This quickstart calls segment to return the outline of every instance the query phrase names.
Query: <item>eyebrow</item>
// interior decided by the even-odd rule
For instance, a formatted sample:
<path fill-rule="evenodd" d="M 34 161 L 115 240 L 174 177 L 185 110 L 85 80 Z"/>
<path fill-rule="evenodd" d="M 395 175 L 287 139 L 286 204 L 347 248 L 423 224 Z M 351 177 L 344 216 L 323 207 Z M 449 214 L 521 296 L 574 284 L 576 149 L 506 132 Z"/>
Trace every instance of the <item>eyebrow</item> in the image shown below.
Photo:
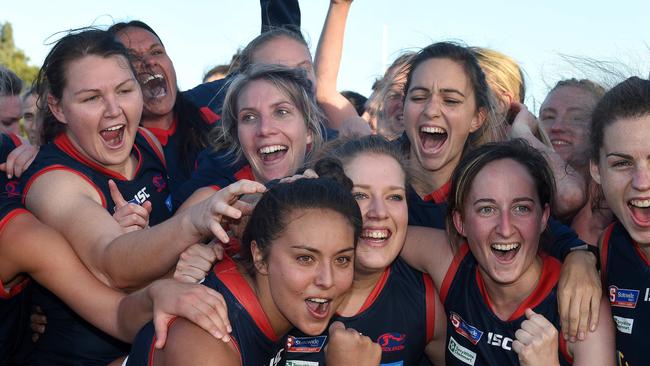
<path fill-rule="evenodd" d="M 482 203 L 491 203 L 496 204 L 496 200 L 487 198 L 482 198 L 477 200 L 473 203 L 474 205 Z M 513 202 L 535 202 L 533 198 L 527 197 L 517 197 L 513 199 Z"/>
<path fill-rule="evenodd" d="M 438 90 L 442 93 L 454 93 L 459 95 L 463 97 L 464 99 L 465 95 L 462 92 L 456 89 L 450 88 L 443 88 Z M 428 93 L 432 92 L 428 88 L 420 86 L 415 86 L 411 88 L 410 88 L 408 92 L 409 93 L 416 91 L 423 91 Z"/>
<path fill-rule="evenodd" d="M 77 95 L 89 92 L 96 92 L 100 90 L 98 89 L 83 89 L 74 93 L 73 95 Z M 116 86 L 116 88 L 119 88 L 125 84 L 129 82 L 134 81 L 132 78 L 130 78 L 123 81 Z"/>
<path fill-rule="evenodd" d="M 606 157 L 616 157 L 633 160 L 633 157 L 630 155 L 622 153 L 616 152 L 612 152 L 607 154 L 606 153 Z"/>
<path fill-rule="evenodd" d="M 356 184 L 354 184 L 353 187 L 357 187 L 362 189 L 366 189 L 368 190 L 370 189 L 370 185 Z M 392 190 L 400 190 L 404 191 L 406 190 L 405 187 L 401 186 L 390 186 L 388 187 Z"/>
<path fill-rule="evenodd" d="M 292 245 L 291 248 L 294 249 L 300 249 L 308 251 L 313 253 L 317 253 L 319 254 L 322 252 L 317 249 L 313 247 L 305 245 Z M 339 254 L 350 251 L 354 251 L 354 247 L 350 245 L 350 247 L 342 249 L 335 253 L 335 254 Z"/>

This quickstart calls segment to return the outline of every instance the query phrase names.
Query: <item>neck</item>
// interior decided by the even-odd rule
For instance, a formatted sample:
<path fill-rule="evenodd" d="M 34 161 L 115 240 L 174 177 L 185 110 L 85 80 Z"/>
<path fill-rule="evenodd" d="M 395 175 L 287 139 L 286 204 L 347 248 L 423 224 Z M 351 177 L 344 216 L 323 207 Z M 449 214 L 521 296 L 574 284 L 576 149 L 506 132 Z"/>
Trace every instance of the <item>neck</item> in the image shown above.
<path fill-rule="evenodd" d="M 502 320 L 507 320 L 517 309 L 524 300 L 532 293 L 540 279 L 542 270 L 542 259 L 537 255 L 528 268 L 518 279 L 511 283 L 507 284 L 498 283 L 494 281 L 479 267 L 480 272 L 488 295 L 492 306 L 492 311 Z"/>
<path fill-rule="evenodd" d="M 263 310 L 267 317 L 275 334 L 279 337 L 289 332 L 292 328 L 292 326 L 286 318 L 279 310 L 273 301 L 267 276 L 259 273 L 258 272 L 254 278 L 250 278 L 246 273 L 244 276 L 255 292 Z"/>
<path fill-rule="evenodd" d="M 340 315 L 348 317 L 356 315 L 359 311 L 377 284 L 381 278 L 385 270 L 368 272 L 359 269 L 355 269 L 354 280 L 351 288 L 339 307 L 338 307 L 337 311 Z"/>
<path fill-rule="evenodd" d="M 431 193 L 436 191 L 446 184 L 450 180 L 454 168 L 457 164 L 457 162 L 450 162 L 445 166 L 437 170 L 426 170 L 420 164 L 416 156 L 411 151 L 409 161 L 411 166 L 412 178 L 412 187 L 421 198 Z"/>
<path fill-rule="evenodd" d="M 147 113 L 144 113 L 141 120 L 141 124 L 143 127 L 150 128 L 168 129 L 172 126 L 174 119 L 174 112 L 172 111 L 168 113 L 163 115 L 155 115 Z"/>

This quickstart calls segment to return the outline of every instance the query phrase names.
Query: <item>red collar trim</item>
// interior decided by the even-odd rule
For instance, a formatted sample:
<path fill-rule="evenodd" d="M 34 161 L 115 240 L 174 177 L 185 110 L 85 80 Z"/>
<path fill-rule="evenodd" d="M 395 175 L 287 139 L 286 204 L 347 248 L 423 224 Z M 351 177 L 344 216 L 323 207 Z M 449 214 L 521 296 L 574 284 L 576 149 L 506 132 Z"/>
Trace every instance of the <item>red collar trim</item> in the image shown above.
<path fill-rule="evenodd" d="M 532 309 L 539 305 L 549 294 L 558 282 L 560 276 L 561 264 L 557 259 L 541 254 L 539 255 L 543 258 L 542 271 L 539 281 L 532 293 L 528 296 L 510 316 L 507 321 L 511 322 L 525 315 L 525 309 L 530 308 Z M 476 280 L 482 296 L 492 312 L 494 313 L 494 307 L 490 299 L 478 267 L 476 269 Z"/>
<path fill-rule="evenodd" d="M 224 284 L 241 304 L 252 318 L 258 327 L 268 339 L 276 343 L 280 339 L 275 333 L 268 318 L 261 305 L 255 293 L 248 283 L 239 271 L 234 261 L 229 256 L 224 256 L 223 260 L 218 262 L 213 269 L 215 274 Z"/>
<path fill-rule="evenodd" d="M 170 136 L 174 135 L 176 131 L 178 118 L 175 113 L 171 126 L 167 129 L 151 127 L 146 127 L 158 140 L 162 146 L 166 146 L 168 142 Z"/>
<path fill-rule="evenodd" d="M 642 250 L 637 242 L 633 240 L 633 244 L 634 248 L 643 262 L 647 265 L 645 266 L 650 266 L 650 262 L 644 251 Z"/>
<path fill-rule="evenodd" d="M 439 204 L 447 201 L 451 188 L 451 181 L 449 181 L 446 183 L 437 190 L 423 197 L 423 201 L 431 201 L 437 204 Z"/>
<path fill-rule="evenodd" d="M 387 267 L 382 274 L 379 280 L 375 285 L 373 289 L 359 310 L 356 315 L 360 314 L 367 310 L 376 300 L 381 293 L 386 284 L 386 283 L 391 271 L 391 267 Z"/>
<path fill-rule="evenodd" d="M 128 179 L 122 175 L 107 168 L 89 159 L 80 152 L 77 149 L 65 133 L 61 133 L 54 140 L 55 145 L 74 159 L 91 168 L 114 179 L 124 181 L 128 181 Z M 142 156 L 140 151 L 134 143 L 132 150 L 135 151 L 138 162 L 135 172 L 137 173 L 140 170 L 142 162 Z"/>
<path fill-rule="evenodd" d="M 10 138 L 15 145 L 17 147 L 21 145 L 22 145 L 22 140 L 16 135 L 12 133 L 7 133 L 6 135 Z"/>
<path fill-rule="evenodd" d="M 203 119 L 208 125 L 212 125 L 221 119 L 221 116 L 210 109 L 211 108 L 205 107 L 200 107 L 199 111 Z"/>
<path fill-rule="evenodd" d="M 245 179 L 254 181 L 255 179 L 250 165 L 246 165 L 234 174 L 234 178 L 235 177 L 237 181 Z"/>

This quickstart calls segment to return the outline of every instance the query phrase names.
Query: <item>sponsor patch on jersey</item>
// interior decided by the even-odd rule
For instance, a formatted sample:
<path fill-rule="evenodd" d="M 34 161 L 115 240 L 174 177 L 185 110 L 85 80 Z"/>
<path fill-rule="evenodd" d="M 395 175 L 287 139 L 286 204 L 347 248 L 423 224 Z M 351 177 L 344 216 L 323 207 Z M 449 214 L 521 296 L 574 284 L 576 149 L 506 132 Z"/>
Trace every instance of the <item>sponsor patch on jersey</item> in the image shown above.
<path fill-rule="evenodd" d="M 315 353 L 320 352 L 328 336 L 324 336 L 308 337 L 300 337 L 288 336 L 285 350 L 288 352 L 301 353 Z"/>
<path fill-rule="evenodd" d="M 287 366 L 319 366 L 319 362 L 310 361 L 296 360 L 287 360 L 285 364 Z"/>
<path fill-rule="evenodd" d="M 456 332 L 466 338 L 475 345 L 479 342 L 484 332 L 471 325 L 467 323 L 457 314 L 453 312 L 450 312 L 450 320 Z"/>
<path fill-rule="evenodd" d="M 616 324 L 617 328 L 620 332 L 628 334 L 632 334 L 634 319 L 621 317 L 614 315 L 613 317 Z"/>
<path fill-rule="evenodd" d="M 387 352 L 400 351 L 405 348 L 406 334 L 399 333 L 395 332 L 388 332 L 390 333 L 385 333 L 379 336 L 376 341 L 381 347 L 383 352 Z"/>
<path fill-rule="evenodd" d="M 402 366 L 404 365 L 403 361 L 396 361 L 398 362 L 386 363 L 381 363 L 380 366 Z"/>
<path fill-rule="evenodd" d="M 635 308 L 639 297 L 639 290 L 631 289 L 621 289 L 613 285 L 609 287 L 609 292 L 610 302 L 612 306 L 622 307 L 627 308 Z"/>
<path fill-rule="evenodd" d="M 449 340 L 448 351 L 455 357 L 461 361 L 469 365 L 473 366 L 476 360 L 476 353 L 475 353 L 463 346 L 458 343 L 454 338 L 450 336 Z"/>

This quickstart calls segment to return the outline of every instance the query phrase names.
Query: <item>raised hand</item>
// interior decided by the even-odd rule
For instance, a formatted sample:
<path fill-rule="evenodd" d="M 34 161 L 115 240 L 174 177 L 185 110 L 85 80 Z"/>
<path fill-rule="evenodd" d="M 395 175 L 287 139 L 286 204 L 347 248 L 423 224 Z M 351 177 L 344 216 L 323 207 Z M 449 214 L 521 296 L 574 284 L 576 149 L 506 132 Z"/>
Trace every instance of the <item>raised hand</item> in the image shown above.
<path fill-rule="evenodd" d="M 123 197 L 116 184 L 113 180 L 109 180 L 108 184 L 112 200 L 115 204 L 113 217 L 123 229 L 124 232 L 129 232 L 142 229 L 148 227 L 149 217 L 152 209 L 152 205 L 150 201 L 146 201 L 141 205 L 127 202 Z"/>

